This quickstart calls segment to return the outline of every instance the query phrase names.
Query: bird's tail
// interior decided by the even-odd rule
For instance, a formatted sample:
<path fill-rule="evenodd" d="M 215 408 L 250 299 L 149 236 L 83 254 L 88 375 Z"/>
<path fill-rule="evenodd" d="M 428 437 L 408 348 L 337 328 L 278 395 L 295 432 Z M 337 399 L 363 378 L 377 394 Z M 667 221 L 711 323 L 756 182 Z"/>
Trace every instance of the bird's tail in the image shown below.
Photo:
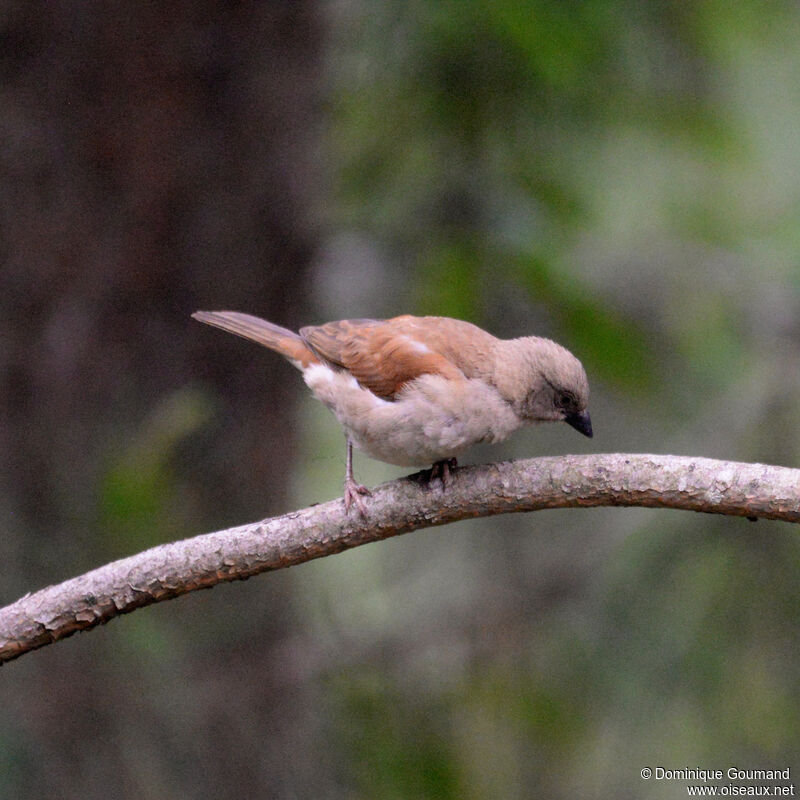
<path fill-rule="evenodd" d="M 319 360 L 307 346 L 298 334 L 272 323 L 254 316 L 238 312 L 226 311 L 197 311 L 191 315 L 197 320 L 254 341 L 281 354 L 299 368 L 303 369 Z"/>

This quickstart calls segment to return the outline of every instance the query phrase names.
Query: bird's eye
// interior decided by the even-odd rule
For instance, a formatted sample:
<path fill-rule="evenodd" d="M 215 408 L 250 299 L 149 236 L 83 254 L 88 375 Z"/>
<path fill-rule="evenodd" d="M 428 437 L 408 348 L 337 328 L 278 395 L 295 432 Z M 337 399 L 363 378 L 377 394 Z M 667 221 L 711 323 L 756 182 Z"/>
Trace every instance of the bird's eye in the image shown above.
<path fill-rule="evenodd" d="M 571 392 L 562 392 L 557 395 L 557 404 L 561 409 L 569 411 L 575 408 L 577 403 L 576 398 Z"/>

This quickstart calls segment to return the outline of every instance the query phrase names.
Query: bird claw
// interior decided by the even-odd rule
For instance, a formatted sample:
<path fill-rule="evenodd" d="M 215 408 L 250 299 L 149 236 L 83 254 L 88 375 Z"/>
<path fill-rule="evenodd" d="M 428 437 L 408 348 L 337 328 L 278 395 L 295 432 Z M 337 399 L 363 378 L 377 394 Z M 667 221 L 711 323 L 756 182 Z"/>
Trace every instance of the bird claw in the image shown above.
<path fill-rule="evenodd" d="M 442 493 L 446 492 L 451 482 L 451 471 L 457 467 L 457 459 L 454 457 L 443 460 L 436 462 L 432 465 L 428 479 L 429 485 L 437 478 L 441 481 Z"/>
<path fill-rule="evenodd" d="M 358 509 L 362 516 L 367 516 L 367 511 L 366 506 L 361 496 L 372 496 L 372 492 L 366 486 L 358 484 L 352 478 L 345 481 L 343 498 L 346 513 L 349 513 L 351 506 L 355 505 Z"/>

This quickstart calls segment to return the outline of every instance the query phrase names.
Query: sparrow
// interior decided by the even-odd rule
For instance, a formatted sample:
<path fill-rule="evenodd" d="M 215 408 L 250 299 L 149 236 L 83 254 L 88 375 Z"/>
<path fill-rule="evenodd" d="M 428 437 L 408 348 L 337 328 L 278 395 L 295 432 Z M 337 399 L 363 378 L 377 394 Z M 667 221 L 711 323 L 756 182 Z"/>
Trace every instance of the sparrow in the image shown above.
<path fill-rule="evenodd" d="M 503 340 L 468 322 L 445 317 L 404 315 L 388 319 L 351 319 L 300 328 L 299 334 L 249 314 L 229 311 L 197 311 L 192 318 L 246 338 L 277 352 L 298 368 L 315 397 L 332 411 L 346 433 L 346 464 L 343 499 L 347 512 L 354 503 L 363 514 L 367 513 L 361 496 L 372 494 L 353 479 L 353 444 L 372 458 L 399 466 L 432 466 L 430 478 L 438 477 L 446 490 L 450 471 L 456 464 L 456 457 L 474 444 L 500 442 L 526 424 L 562 420 L 589 438 L 593 435 L 588 406 L 589 389 L 586 373 L 580 361 L 567 349 L 548 339 L 534 336 Z"/>

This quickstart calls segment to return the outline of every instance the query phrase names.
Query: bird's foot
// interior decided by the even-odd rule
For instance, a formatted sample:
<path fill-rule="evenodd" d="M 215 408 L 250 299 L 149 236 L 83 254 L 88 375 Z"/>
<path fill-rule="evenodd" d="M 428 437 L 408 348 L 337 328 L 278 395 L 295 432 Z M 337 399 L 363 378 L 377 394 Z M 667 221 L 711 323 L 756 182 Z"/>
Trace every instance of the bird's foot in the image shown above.
<path fill-rule="evenodd" d="M 446 492 L 450 484 L 451 478 L 451 471 L 457 467 L 457 459 L 453 456 L 452 458 L 443 460 L 436 462 L 432 465 L 428 479 L 430 485 L 437 477 L 441 482 L 442 491 Z"/>
<path fill-rule="evenodd" d="M 372 493 L 366 486 L 359 484 L 351 478 L 346 478 L 344 485 L 344 493 L 343 498 L 346 513 L 349 513 L 351 506 L 355 505 L 363 517 L 367 515 L 366 506 L 362 496 L 372 496 Z"/>

